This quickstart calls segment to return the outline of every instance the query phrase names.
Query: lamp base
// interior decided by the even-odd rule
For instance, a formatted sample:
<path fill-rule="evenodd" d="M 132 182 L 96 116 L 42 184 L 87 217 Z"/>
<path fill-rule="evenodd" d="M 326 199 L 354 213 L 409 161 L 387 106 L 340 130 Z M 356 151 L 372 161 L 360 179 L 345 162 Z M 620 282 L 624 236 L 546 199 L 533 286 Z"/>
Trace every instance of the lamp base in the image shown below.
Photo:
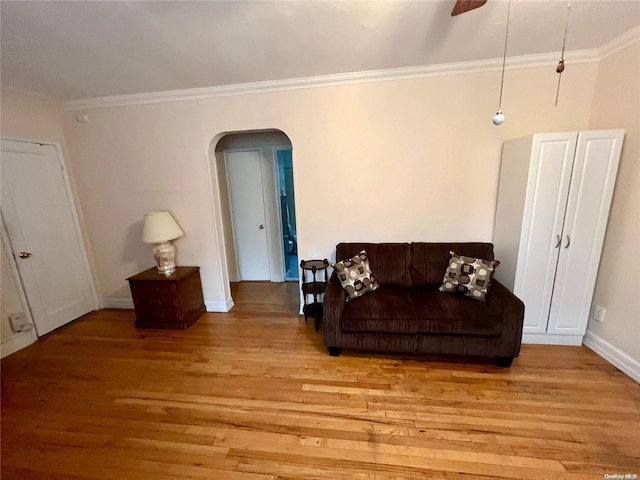
<path fill-rule="evenodd" d="M 158 272 L 166 276 L 169 276 L 176 271 L 175 260 L 175 247 L 169 242 L 162 242 L 155 245 L 153 249 L 153 253 L 157 263 Z"/>

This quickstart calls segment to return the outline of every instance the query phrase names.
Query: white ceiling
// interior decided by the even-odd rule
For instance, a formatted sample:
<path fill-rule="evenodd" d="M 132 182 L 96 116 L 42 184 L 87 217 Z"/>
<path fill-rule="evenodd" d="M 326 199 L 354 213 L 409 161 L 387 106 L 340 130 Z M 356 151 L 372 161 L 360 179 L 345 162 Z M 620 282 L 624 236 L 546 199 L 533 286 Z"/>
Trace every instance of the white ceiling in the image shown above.
<path fill-rule="evenodd" d="M 1 72 L 3 84 L 63 100 L 226 85 L 372 70 L 440 64 L 502 57 L 508 3 L 503 0 L 491 0 L 483 7 L 456 17 L 449 16 L 454 0 L 410 1 L 143 1 L 43 1 L 1 1 Z M 640 0 L 572 0 L 567 51 L 598 48 L 624 33 L 640 25 Z M 557 52 L 561 50 L 567 11 L 567 1 L 512 0 L 508 56 Z"/>

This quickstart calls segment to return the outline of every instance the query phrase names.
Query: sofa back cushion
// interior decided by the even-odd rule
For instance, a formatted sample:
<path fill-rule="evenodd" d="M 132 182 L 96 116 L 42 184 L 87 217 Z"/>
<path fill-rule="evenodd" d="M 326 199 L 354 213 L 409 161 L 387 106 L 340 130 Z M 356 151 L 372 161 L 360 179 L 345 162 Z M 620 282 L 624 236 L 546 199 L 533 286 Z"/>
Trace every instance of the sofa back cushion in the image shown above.
<path fill-rule="evenodd" d="M 392 285 L 411 286 L 411 246 L 407 243 L 339 243 L 336 248 L 336 261 L 350 258 L 358 254 L 364 249 L 367 253 L 371 270 L 378 283 L 382 285 Z M 442 281 L 443 270 L 438 281 Z"/>
<path fill-rule="evenodd" d="M 474 242 L 468 243 L 423 243 L 411 243 L 411 276 L 413 285 L 418 286 L 432 284 L 440 284 L 449 264 L 450 255 L 449 252 L 453 250 L 456 254 L 488 260 L 494 260 L 493 249 L 493 245 L 489 243 Z"/>

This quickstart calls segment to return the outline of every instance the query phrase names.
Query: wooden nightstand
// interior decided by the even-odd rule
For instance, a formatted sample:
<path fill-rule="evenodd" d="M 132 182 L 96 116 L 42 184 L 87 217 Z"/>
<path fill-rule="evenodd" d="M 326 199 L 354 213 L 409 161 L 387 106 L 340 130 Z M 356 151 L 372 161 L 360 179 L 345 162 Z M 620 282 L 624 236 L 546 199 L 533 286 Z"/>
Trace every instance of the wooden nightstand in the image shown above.
<path fill-rule="evenodd" d="M 169 276 L 159 274 L 155 267 L 128 278 L 136 312 L 136 319 L 135 326 L 141 328 L 186 329 L 198 319 L 205 311 L 199 267 L 177 267 L 175 272 Z"/>

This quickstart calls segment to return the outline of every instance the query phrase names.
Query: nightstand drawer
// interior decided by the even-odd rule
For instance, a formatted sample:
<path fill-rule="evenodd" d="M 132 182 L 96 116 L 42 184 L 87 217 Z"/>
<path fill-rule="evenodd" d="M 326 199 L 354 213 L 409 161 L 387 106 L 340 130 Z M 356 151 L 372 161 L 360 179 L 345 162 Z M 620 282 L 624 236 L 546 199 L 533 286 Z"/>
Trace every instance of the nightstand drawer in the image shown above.
<path fill-rule="evenodd" d="M 169 308 L 138 308 L 136 311 L 138 318 L 143 321 L 172 321 L 181 322 L 183 319 L 182 313 L 179 309 Z"/>
<path fill-rule="evenodd" d="M 176 284 L 165 282 L 131 282 L 130 286 L 133 294 L 143 296 L 177 295 L 178 292 Z"/>
<path fill-rule="evenodd" d="M 136 296 L 134 296 L 134 302 L 136 307 L 145 308 L 180 308 L 180 304 L 178 296 L 169 295 L 161 296 L 149 296 L 139 295 L 136 291 Z"/>

